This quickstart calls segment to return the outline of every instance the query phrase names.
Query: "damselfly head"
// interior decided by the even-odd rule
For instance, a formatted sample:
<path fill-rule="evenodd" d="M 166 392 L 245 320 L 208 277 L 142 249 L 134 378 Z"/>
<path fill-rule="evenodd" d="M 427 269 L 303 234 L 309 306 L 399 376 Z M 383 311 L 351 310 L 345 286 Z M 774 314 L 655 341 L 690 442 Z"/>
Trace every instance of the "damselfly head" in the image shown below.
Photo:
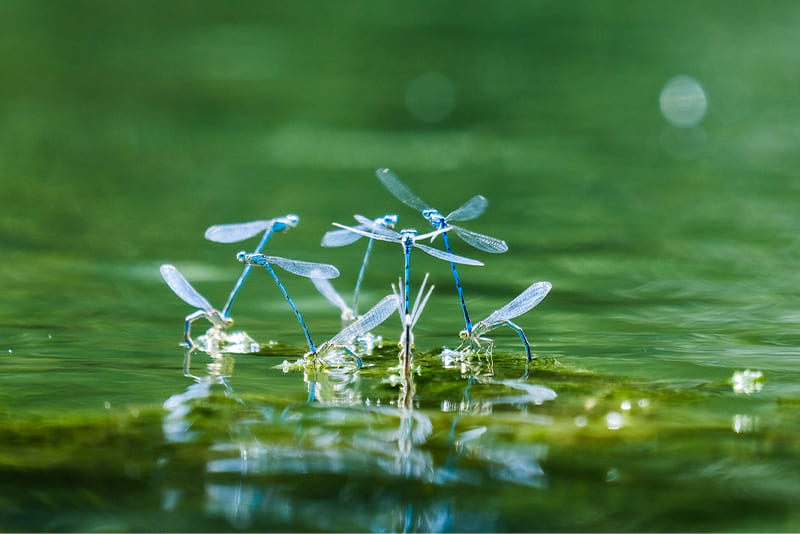
<path fill-rule="evenodd" d="M 470 337 L 470 333 L 469 331 L 465 329 L 460 331 L 459 334 L 460 339 L 465 340 L 469 339 Z"/>
<path fill-rule="evenodd" d="M 299 217 L 294 214 L 287 214 L 286 216 L 273 219 L 273 224 L 272 229 L 275 231 L 287 231 L 291 228 L 293 228 L 297 225 L 299 221 Z"/>
<path fill-rule="evenodd" d="M 427 219 L 431 224 L 438 227 L 445 218 L 439 213 L 439 211 L 433 208 L 429 208 L 431 209 L 426 209 L 422 211 L 423 217 Z"/>
<path fill-rule="evenodd" d="M 377 222 L 387 228 L 394 228 L 398 220 L 398 216 L 395 214 L 386 214 Z"/>
<path fill-rule="evenodd" d="M 248 254 L 246 251 L 242 250 L 237 253 L 236 257 L 239 262 L 246 262 Z"/>
<path fill-rule="evenodd" d="M 412 239 L 418 235 L 418 233 L 416 229 L 412 228 L 406 228 L 408 229 L 403 229 L 400 231 L 401 237 L 406 238 L 412 238 Z"/>

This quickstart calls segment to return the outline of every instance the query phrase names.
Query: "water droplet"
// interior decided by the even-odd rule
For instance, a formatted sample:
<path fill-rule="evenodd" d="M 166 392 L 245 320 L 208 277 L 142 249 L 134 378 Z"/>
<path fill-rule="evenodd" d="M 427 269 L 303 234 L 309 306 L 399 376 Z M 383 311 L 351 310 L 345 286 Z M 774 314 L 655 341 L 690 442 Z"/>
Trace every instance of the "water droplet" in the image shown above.
<path fill-rule="evenodd" d="M 649 404 L 649 400 L 645 398 L 641 398 L 643 399 L 639 399 L 639 400 L 637 403 L 639 407 L 644 408 L 648 406 Z"/>
<path fill-rule="evenodd" d="M 632 406 L 630 401 L 626 400 L 622 402 L 620 407 L 621 407 L 622 410 L 626 411 L 630 410 Z"/>
<path fill-rule="evenodd" d="M 107 410 L 111 408 L 111 404 L 110 401 L 105 401 L 104 404 L 105 409 L 107 409 Z"/>
<path fill-rule="evenodd" d="M 576 416 L 574 419 L 574 423 L 576 427 L 582 428 L 586 426 L 588 422 L 588 421 L 586 417 L 581 415 L 582 416 Z"/>
<path fill-rule="evenodd" d="M 675 126 L 682 128 L 688 128 L 696 126 L 705 116 L 707 109 L 707 97 L 702 87 L 694 78 L 684 75 L 680 75 L 672 78 L 666 83 L 660 94 L 659 100 L 661 111 L 665 119 Z"/>
<path fill-rule="evenodd" d="M 9 354 L 13 353 L 12 349 L 10 348 L 9 347 L 8 352 Z"/>

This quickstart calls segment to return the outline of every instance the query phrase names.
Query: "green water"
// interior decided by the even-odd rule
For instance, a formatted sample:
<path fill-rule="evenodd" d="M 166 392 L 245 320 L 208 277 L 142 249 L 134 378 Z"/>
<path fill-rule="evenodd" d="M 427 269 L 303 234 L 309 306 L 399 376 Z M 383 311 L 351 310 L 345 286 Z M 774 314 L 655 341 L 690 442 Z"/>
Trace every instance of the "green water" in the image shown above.
<path fill-rule="evenodd" d="M 464 2 L 235 3 L 8 2 L 0 8 L 0 531 L 119 531 L 342 530 L 353 531 L 800 531 L 800 381 L 798 191 L 800 117 L 795 3 Z M 347 296 L 355 281 L 364 242 L 337 250 L 318 247 L 331 222 L 397 212 L 401 226 L 428 230 L 427 222 L 384 190 L 372 173 L 384 165 L 396 171 L 416 193 L 446 213 L 480 192 L 491 201 L 486 214 L 464 226 L 508 241 L 509 253 L 490 256 L 454 239 L 454 252 L 486 262 L 460 271 L 472 319 L 482 319 L 538 279 L 552 281 L 553 289 L 541 305 L 519 319 L 537 357 L 526 374 L 523 348 L 512 329 L 496 329 L 494 357 L 463 368 L 444 367 L 441 347 L 455 348 L 463 322 L 448 265 L 420 254 L 413 256 L 413 284 L 429 271 L 436 290 L 416 329 L 415 373 L 403 385 L 397 382 L 397 316 L 376 330 L 388 340 L 357 374 L 282 372 L 279 363 L 300 358 L 307 348 L 294 316 L 266 272 L 253 272 L 232 311 L 237 325 L 266 346 L 258 355 L 191 356 L 191 376 L 184 376 L 183 317 L 192 311 L 160 280 L 158 265 L 173 262 L 214 305 L 222 306 L 241 268 L 234 253 L 256 243 L 218 245 L 202 239 L 206 226 L 298 213 L 299 227 L 271 238 L 269 254 L 337 264 L 343 275 L 333 283 Z M 658 105 L 662 87 L 677 74 L 699 81 L 708 103 L 704 118 L 692 128 L 673 127 Z M 307 280 L 282 277 L 318 344 L 338 332 L 339 317 Z M 399 246 L 376 243 L 361 302 L 376 302 L 403 271 Z M 732 377 L 749 369 L 763 375 L 750 389 L 736 388 Z"/>

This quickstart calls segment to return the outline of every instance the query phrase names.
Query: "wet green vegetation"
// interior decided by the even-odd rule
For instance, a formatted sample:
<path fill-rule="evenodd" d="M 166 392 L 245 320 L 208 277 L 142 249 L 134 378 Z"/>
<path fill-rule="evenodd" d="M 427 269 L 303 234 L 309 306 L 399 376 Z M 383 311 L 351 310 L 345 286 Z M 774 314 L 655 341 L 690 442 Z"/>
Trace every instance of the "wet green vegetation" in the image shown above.
<path fill-rule="evenodd" d="M 0 531 L 799 531 L 800 363 L 800 237 L 796 26 L 798 6 L 791 2 L 734 5 L 726 2 L 602 3 L 357 2 L 316 4 L 177 2 L 116 3 L 11 1 L 0 3 L 0 387 Z M 428 231 L 428 222 L 392 197 L 373 176 L 377 167 L 390 167 L 420 196 L 446 213 L 478 193 L 489 198 L 487 213 L 463 226 L 507 241 L 507 254 L 484 254 L 453 239 L 453 251 L 486 263 L 459 270 L 472 319 L 485 317 L 539 279 L 554 285 L 542 304 L 519 319 L 536 357 L 528 369 L 518 335 L 507 327 L 493 330 L 494 357 L 455 361 L 440 354 L 459 345 L 463 319 L 448 265 L 419 253 L 412 258 L 412 294 L 427 271 L 436 289 L 415 330 L 414 374 L 400 377 L 396 346 L 401 324 L 394 317 L 375 330 L 387 340 L 357 373 L 283 369 L 304 354 L 303 332 L 269 275 L 253 271 L 232 310 L 236 326 L 262 344 L 258 354 L 193 355 L 187 367 L 181 341 L 184 317 L 194 310 L 174 296 L 159 275 L 159 265 L 172 262 L 214 306 L 221 307 L 242 267 L 234 255 L 254 242 L 224 245 L 202 239 L 208 226 L 298 213 L 298 227 L 273 237 L 264 253 L 336 265 L 342 273 L 332 284 L 349 297 L 364 250 L 364 241 L 337 250 L 318 246 L 333 223 L 397 212 L 400 226 Z M 305 279 L 283 280 L 318 343 L 340 329 L 340 316 Z M 375 243 L 360 302 L 365 308 L 389 293 L 403 267 L 399 245 Z M 678 87 L 687 98 L 664 98 L 662 91 L 681 74 L 695 81 Z"/>
<path fill-rule="evenodd" d="M 767 513 L 774 528 L 790 530 L 798 522 L 794 504 L 796 467 L 785 462 L 800 453 L 800 440 L 787 430 L 800 423 L 792 402 L 767 402 L 734 393 L 730 382 L 695 384 L 685 387 L 588 371 L 548 357 L 532 362 L 527 380 L 499 378 L 525 369 L 506 354 L 475 363 L 468 371 L 442 369 L 439 355 L 418 353 L 418 370 L 408 382 L 398 378 L 394 349 L 381 349 L 372 356 L 375 365 L 355 374 L 317 373 L 304 376 L 307 399 L 267 393 L 237 394 L 233 355 L 214 360 L 194 354 L 194 369 L 207 371 L 159 406 L 128 406 L 101 414 L 79 413 L 22 420 L 6 415 L 0 433 L 0 464 L 7 524 L 23 529 L 80 530 L 220 529 L 225 526 L 261 530 L 373 529 L 622 530 L 758 529 Z M 131 513 L 133 502 L 149 511 L 146 515 Z M 288 377 L 300 383 L 302 372 Z M 557 398 L 542 394 L 557 390 Z"/>

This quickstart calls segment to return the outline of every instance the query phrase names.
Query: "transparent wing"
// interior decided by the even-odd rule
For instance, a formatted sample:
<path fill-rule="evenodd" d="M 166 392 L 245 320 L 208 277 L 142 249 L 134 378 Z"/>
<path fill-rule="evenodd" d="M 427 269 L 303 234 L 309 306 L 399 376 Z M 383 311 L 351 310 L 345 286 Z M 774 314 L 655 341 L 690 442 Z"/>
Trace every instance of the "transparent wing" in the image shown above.
<path fill-rule="evenodd" d="M 508 247 L 505 241 L 493 237 L 468 230 L 458 226 L 451 226 L 450 229 L 456 233 L 460 238 L 470 245 L 482 251 L 493 253 L 502 253 L 507 251 Z"/>
<path fill-rule="evenodd" d="M 544 299 L 552 287 L 552 283 L 545 281 L 535 282 L 519 295 L 507 304 L 494 312 L 482 322 L 486 324 L 488 328 L 491 328 L 519 316 L 525 313 L 534 307 Z"/>
<path fill-rule="evenodd" d="M 404 288 L 402 278 L 398 277 L 398 283 L 396 287 L 393 282 L 391 285 L 394 296 L 397 298 L 397 305 L 398 315 L 401 320 L 401 324 L 404 325 L 403 316 L 405 312 L 404 305 L 405 298 L 404 295 Z"/>
<path fill-rule="evenodd" d="M 333 223 L 333 225 L 351 232 L 374 239 L 390 242 L 401 242 L 402 239 L 400 234 L 391 230 L 381 227 L 376 227 L 371 231 L 364 230 L 358 227 L 351 227 L 339 224 L 340 223 Z"/>
<path fill-rule="evenodd" d="M 368 332 L 373 328 L 381 324 L 391 315 L 398 310 L 398 297 L 395 295 L 387 295 L 372 308 L 361 316 L 353 323 L 344 328 L 327 343 L 331 344 L 344 343 Z"/>
<path fill-rule="evenodd" d="M 338 277 L 340 273 L 334 265 L 294 260 L 275 256 L 253 255 L 253 260 L 258 256 L 262 256 L 257 263 L 262 264 L 262 262 L 276 265 L 287 271 L 300 276 L 311 278 L 319 278 L 328 279 Z"/>
<path fill-rule="evenodd" d="M 412 320 L 412 324 L 416 323 L 414 319 L 417 313 L 417 310 L 424 291 L 425 286 L 427 283 L 430 274 L 426 272 L 426 273 L 420 285 L 418 293 L 411 310 L 410 313 Z"/>
<path fill-rule="evenodd" d="M 360 234 L 344 229 L 328 231 L 323 237 L 321 245 L 325 247 L 337 247 L 349 245 L 362 237 Z M 354 217 L 359 224 L 354 227 L 364 231 L 369 231 L 374 227 L 374 222 L 361 215 L 355 214 Z"/>
<path fill-rule="evenodd" d="M 364 227 L 366 229 L 370 229 L 376 225 L 374 221 L 363 216 L 358 214 L 354 214 L 354 219 L 358 222 L 360 227 Z"/>
<path fill-rule="evenodd" d="M 414 246 L 422 250 L 432 256 L 450 262 L 468 265 L 483 266 L 482 262 L 450 253 L 425 245 L 414 242 Z"/>
<path fill-rule="evenodd" d="M 488 200 L 481 195 L 476 195 L 469 200 L 459 208 L 449 214 L 444 218 L 448 221 L 466 221 L 474 219 L 481 215 L 488 206 Z"/>
<path fill-rule="evenodd" d="M 191 305 L 209 312 L 213 311 L 213 307 L 183 276 L 176 267 L 170 264 L 163 264 L 160 268 L 161 275 L 165 281 L 178 297 L 187 303 Z"/>
<path fill-rule="evenodd" d="M 376 169 L 376 175 L 385 187 L 397 198 L 405 204 L 419 211 L 430 209 L 430 206 L 413 193 L 392 171 L 387 168 Z"/>
<path fill-rule="evenodd" d="M 414 304 L 411 314 L 411 327 L 415 326 L 430 297 L 435 286 L 431 285 L 423 297 L 424 288 L 429 276 L 427 272 L 420 286 L 420 289 L 416 298 Z"/>
<path fill-rule="evenodd" d="M 311 278 L 312 282 L 319 292 L 332 304 L 343 312 L 351 311 L 339 293 L 334 289 L 332 285 L 327 279 L 317 278 Z"/>
<path fill-rule="evenodd" d="M 250 222 L 219 225 L 215 225 L 208 228 L 204 234 L 205 238 L 211 241 L 222 243 L 231 243 L 244 240 L 265 231 L 273 225 L 274 220 L 259 220 Z"/>
<path fill-rule="evenodd" d="M 337 230 L 332 230 L 325 233 L 320 244 L 325 247 L 339 247 L 348 245 L 356 241 L 363 236 L 359 234 L 345 229 L 341 229 Z"/>

